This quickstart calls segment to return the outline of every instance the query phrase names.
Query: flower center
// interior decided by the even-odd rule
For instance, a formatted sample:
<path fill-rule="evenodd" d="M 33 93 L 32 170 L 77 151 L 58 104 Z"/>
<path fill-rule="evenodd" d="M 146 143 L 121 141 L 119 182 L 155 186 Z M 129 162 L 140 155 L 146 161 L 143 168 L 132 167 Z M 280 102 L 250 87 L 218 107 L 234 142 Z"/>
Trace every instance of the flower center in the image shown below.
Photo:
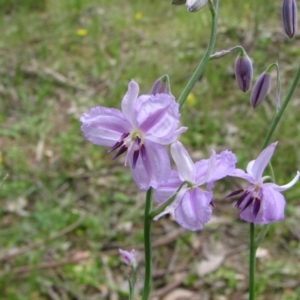
<path fill-rule="evenodd" d="M 252 212 L 254 216 L 255 217 L 256 217 L 260 209 L 261 205 L 261 201 L 263 197 L 262 189 L 261 188 L 260 183 L 256 183 L 255 185 L 247 187 L 246 189 L 242 189 L 235 191 L 226 197 L 236 196 L 235 195 L 241 194 L 241 195 L 236 204 L 235 207 L 239 208 L 241 213 L 247 209 L 248 207 L 252 205 Z"/>
<path fill-rule="evenodd" d="M 136 129 L 129 133 L 125 133 L 121 136 L 120 140 L 113 145 L 108 151 L 109 153 L 115 151 L 113 150 L 119 149 L 117 153 L 114 155 L 113 159 L 115 159 L 128 150 L 128 154 L 133 152 L 132 161 L 132 168 L 135 168 L 139 156 L 141 152 L 141 156 L 144 161 L 146 156 L 146 151 L 143 140 L 144 138 L 143 133 Z M 127 157 L 126 156 L 125 166 L 127 161 Z"/>

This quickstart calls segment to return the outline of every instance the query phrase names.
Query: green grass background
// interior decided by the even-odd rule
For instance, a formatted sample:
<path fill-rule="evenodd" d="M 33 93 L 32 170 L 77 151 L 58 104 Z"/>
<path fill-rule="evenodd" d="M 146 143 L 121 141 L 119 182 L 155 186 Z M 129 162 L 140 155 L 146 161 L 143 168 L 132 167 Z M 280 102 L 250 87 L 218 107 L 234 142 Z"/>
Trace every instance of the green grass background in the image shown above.
<path fill-rule="evenodd" d="M 0 279 L 0 299 L 109 299 L 109 293 L 114 290 L 121 299 L 126 299 L 126 268 L 120 261 L 115 249 L 133 247 L 142 243 L 143 194 L 137 190 L 129 172 L 122 164 L 122 158 L 112 162 L 105 149 L 86 142 L 80 131 L 79 116 L 96 105 L 120 108 L 120 102 L 132 77 L 138 82 L 142 93 L 147 93 L 156 79 L 166 73 L 170 75 L 172 93 L 178 97 L 201 58 L 207 46 L 211 19 L 208 9 L 194 14 L 188 13 L 183 6 L 171 6 L 168 0 L 97 1 L 93 0 L 0 0 L 0 124 L 0 175 L 10 174 L 0 193 L 0 253 L 46 239 L 84 216 L 84 220 L 72 231 L 23 254 L 1 262 Z M 249 104 L 250 93 L 244 94 L 238 89 L 233 70 L 236 54 L 211 62 L 193 90 L 194 101 L 189 101 L 182 110 L 182 124 L 190 129 L 180 138 L 196 157 L 208 157 L 211 147 L 219 151 L 228 147 L 237 154 L 239 167 L 245 168 L 248 161 L 257 156 L 275 112 L 275 73 L 272 90 L 266 100 L 255 112 Z M 290 42 L 282 32 L 280 9 L 281 1 L 232 0 L 221 2 L 216 50 L 227 49 L 238 44 L 244 46 L 254 62 L 255 79 L 270 64 L 278 60 L 281 70 L 282 100 L 286 95 L 299 65 L 300 43 L 299 36 Z M 258 299 L 275 299 L 293 300 L 300 299 L 299 277 L 300 235 L 299 223 L 300 211 L 299 198 L 300 184 L 285 193 L 287 201 L 286 221 L 271 226 L 263 247 L 269 250 L 272 259 L 261 260 L 258 267 Z M 292 179 L 300 165 L 300 148 L 299 128 L 300 96 L 298 88 L 272 140 L 280 142 L 272 161 L 277 182 L 282 185 Z M 246 294 L 247 280 L 242 287 L 233 267 L 223 266 L 203 279 L 201 288 L 209 291 L 212 299 L 233 299 L 235 293 Z M 155 250 L 154 255 L 161 263 L 161 268 L 167 268 L 167 261 L 158 257 L 167 256 L 175 250 L 183 257 L 188 250 L 187 243 L 196 238 L 220 240 L 227 239 L 225 231 L 209 228 L 210 237 L 202 233 L 187 233 L 172 244 Z M 247 224 L 236 220 L 236 211 L 225 203 L 227 216 L 233 220 L 229 228 L 241 228 L 240 243 L 247 244 Z M 54 268 L 40 269 L 41 264 L 53 261 L 71 260 L 88 254 L 88 259 Z M 224 195 L 228 194 L 236 182 L 226 180 L 217 191 L 217 206 L 222 207 Z M 190 267 L 190 275 L 183 285 L 186 289 L 197 290 L 198 277 Z M 247 275 L 247 251 L 238 254 L 239 260 Z M 161 288 L 173 279 L 169 277 L 155 281 L 154 289 Z M 154 238 L 158 238 L 163 226 L 155 223 Z M 215 288 L 214 282 L 224 281 L 227 288 Z M 27 265 L 30 270 L 22 273 L 19 268 Z M 86 30 L 86 35 L 81 36 L 76 33 L 81 29 Z M 163 219 L 162 224 L 178 225 Z M 194 258 L 187 262 L 189 266 L 196 262 Z M 109 271 L 116 280 L 111 283 Z"/>

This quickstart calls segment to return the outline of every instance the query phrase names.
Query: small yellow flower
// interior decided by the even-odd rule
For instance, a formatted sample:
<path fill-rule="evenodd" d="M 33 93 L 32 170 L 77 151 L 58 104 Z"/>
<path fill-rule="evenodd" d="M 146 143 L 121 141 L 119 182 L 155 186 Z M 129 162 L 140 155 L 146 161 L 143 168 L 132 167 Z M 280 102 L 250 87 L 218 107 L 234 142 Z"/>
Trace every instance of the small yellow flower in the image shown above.
<path fill-rule="evenodd" d="M 137 12 L 135 15 L 135 19 L 139 21 L 140 20 L 141 20 L 143 15 L 142 14 L 141 12 Z"/>
<path fill-rule="evenodd" d="M 187 98 L 187 105 L 190 106 L 194 106 L 196 103 L 196 98 L 194 94 L 192 93 L 190 93 Z"/>
<path fill-rule="evenodd" d="M 88 31 L 85 29 L 78 29 L 76 33 L 78 36 L 83 36 L 87 35 Z"/>

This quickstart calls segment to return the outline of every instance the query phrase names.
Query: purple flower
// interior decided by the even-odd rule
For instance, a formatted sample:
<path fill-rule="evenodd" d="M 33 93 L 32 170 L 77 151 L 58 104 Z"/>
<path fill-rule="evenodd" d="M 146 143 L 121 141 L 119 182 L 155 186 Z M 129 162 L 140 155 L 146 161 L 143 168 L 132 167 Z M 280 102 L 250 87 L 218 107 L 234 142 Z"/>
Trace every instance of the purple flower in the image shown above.
<path fill-rule="evenodd" d="M 119 249 L 119 253 L 121 257 L 121 258 L 126 265 L 132 265 L 135 269 L 137 266 L 137 264 L 135 251 L 133 248 L 131 251 L 127 251 L 125 250 Z"/>
<path fill-rule="evenodd" d="M 214 182 L 224 177 L 235 169 L 236 157 L 231 151 L 224 151 L 220 154 L 216 154 L 213 150 L 210 159 L 206 160 L 201 160 L 194 164 L 185 148 L 181 143 L 177 141 L 171 145 L 171 153 L 177 167 L 178 171 L 172 170 L 170 178 L 167 183 L 162 185 L 155 190 L 154 196 L 159 203 L 162 203 L 172 196 L 183 182 L 188 182 L 181 189 L 171 205 L 167 207 L 165 211 L 156 216 L 155 220 L 168 213 L 174 212 L 176 221 L 183 227 L 189 230 L 194 231 L 202 229 L 204 224 L 210 220 L 212 212 L 213 198 L 213 194 L 210 189 L 212 188 Z M 209 192 L 200 188 L 203 184 L 208 184 Z"/>
<path fill-rule="evenodd" d="M 283 27 L 286 34 L 290 39 L 293 38 L 296 32 L 297 28 L 297 4 L 295 0 L 284 0 L 283 2 L 282 9 L 282 13 Z"/>
<path fill-rule="evenodd" d="M 236 191 L 227 196 L 229 197 L 243 193 L 242 194 L 236 204 L 236 207 L 240 209 L 239 217 L 244 220 L 256 224 L 266 224 L 284 219 L 284 211 L 286 202 L 281 192 L 286 190 L 293 186 L 298 180 L 300 176 L 299 170 L 293 180 L 289 183 L 283 186 L 272 183 L 264 183 L 264 177 L 262 177 L 264 171 L 274 153 L 277 143 L 278 142 L 271 144 L 261 152 L 257 159 L 250 162 L 247 167 L 247 173 L 240 169 L 235 170 L 228 176 L 233 176 L 242 178 L 246 180 L 251 184 L 244 189 Z"/>
<path fill-rule="evenodd" d="M 168 94 L 158 94 L 154 95 L 150 94 L 138 96 L 139 90 L 138 84 L 132 80 L 128 86 L 128 90 L 122 101 L 122 111 L 113 108 L 99 107 L 92 108 L 89 114 L 83 114 L 80 119 L 82 123 L 81 128 L 86 138 L 91 142 L 98 145 L 110 147 L 109 152 L 119 149 L 113 158 L 115 158 L 127 151 L 125 163 L 129 162 L 134 180 L 140 189 L 147 190 L 150 186 L 157 188 L 162 182 L 166 182 L 169 177 L 170 171 L 170 163 L 168 155 L 164 146 L 170 144 L 176 140 L 178 135 L 188 128 L 182 127 L 177 131 L 180 116 L 179 111 L 179 107 L 172 95 Z"/>

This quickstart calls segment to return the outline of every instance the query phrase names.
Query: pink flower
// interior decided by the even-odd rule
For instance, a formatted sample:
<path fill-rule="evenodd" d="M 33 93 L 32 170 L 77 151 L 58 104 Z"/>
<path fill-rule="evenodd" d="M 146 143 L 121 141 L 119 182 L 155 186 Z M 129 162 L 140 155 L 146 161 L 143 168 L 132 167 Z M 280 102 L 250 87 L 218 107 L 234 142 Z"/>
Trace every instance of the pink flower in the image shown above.
<path fill-rule="evenodd" d="M 171 94 L 165 93 L 150 94 L 138 96 L 139 92 L 139 86 L 133 79 L 128 86 L 128 90 L 123 98 L 121 111 L 113 108 L 99 107 L 92 108 L 89 114 L 83 114 L 80 119 L 82 123 L 81 129 L 88 140 L 93 143 L 98 145 L 110 147 L 109 152 L 119 149 L 113 158 L 115 158 L 126 152 L 125 165 L 128 162 L 132 171 L 133 178 L 140 189 L 146 190 L 150 187 L 156 188 L 162 183 L 167 181 L 171 170 L 170 165 L 169 157 L 164 146 L 174 142 L 179 134 L 187 130 L 184 126 L 177 130 L 180 116 L 179 111 L 179 106 Z"/>
<path fill-rule="evenodd" d="M 264 177 L 262 177 L 264 171 L 274 153 L 277 143 L 278 142 L 271 144 L 261 152 L 257 159 L 250 162 L 247 167 L 247 173 L 240 169 L 236 169 L 228 175 L 246 179 L 250 184 L 245 189 L 232 192 L 228 197 L 240 194 L 242 194 L 236 204 L 236 207 L 240 209 L 239 217 L 244 220 L 256 224 L 267 224 L 273 222 L 279 221 L 284 219 L 284 211 L 286 202 L 283 196 L 280 192 L 284 191 L 296 184 L 300 176 L 299 170 L 293 180 L 289 183 L 283 186 L 272 183 L 264 183 Z"/>

